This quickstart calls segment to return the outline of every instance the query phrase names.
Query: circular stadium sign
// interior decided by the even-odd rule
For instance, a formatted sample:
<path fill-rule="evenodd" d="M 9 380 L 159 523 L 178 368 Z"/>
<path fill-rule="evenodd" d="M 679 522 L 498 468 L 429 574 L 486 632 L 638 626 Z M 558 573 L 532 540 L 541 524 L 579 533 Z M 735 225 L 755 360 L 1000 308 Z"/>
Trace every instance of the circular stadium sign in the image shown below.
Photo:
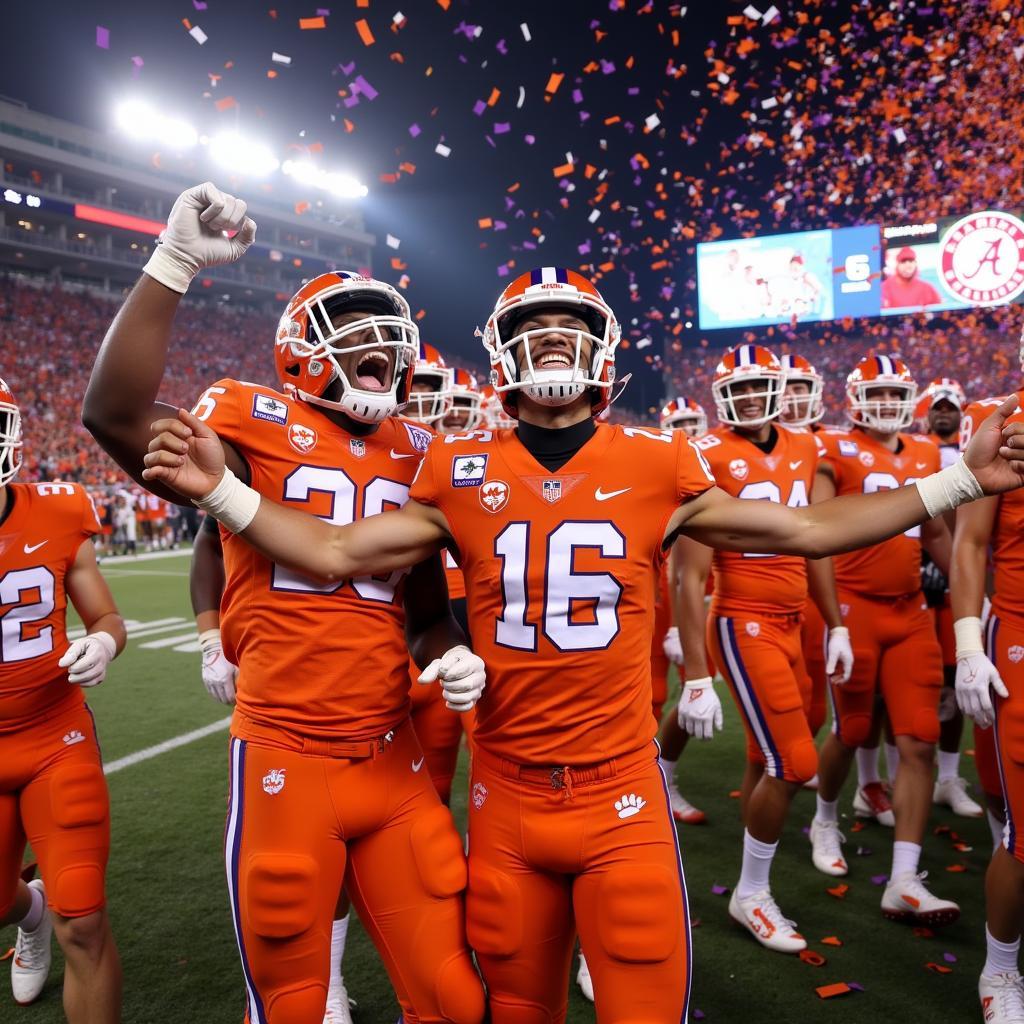
<path fill-rule="evenodd" d="M 962 217 L 950 227 L 940 241 L 939 274 L 943 286 L 953 298 L 974 306 L 991 306 L 1009 302 L 1024 290 L 1024 223 L 1014 215 L 993 211 L 986 211 Z"/>

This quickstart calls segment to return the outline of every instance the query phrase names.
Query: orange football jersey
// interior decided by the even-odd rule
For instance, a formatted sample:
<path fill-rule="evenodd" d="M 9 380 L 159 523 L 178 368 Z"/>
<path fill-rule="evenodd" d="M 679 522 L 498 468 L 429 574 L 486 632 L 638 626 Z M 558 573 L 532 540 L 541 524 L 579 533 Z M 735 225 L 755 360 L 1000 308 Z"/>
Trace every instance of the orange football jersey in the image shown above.
<path fill-rule="evenodd" d="M 450 551 L 444 550 L 441 555 L 444 565 L 448 589 L 449 600 L 463 599 L 467 596 L 464 578 L 461 569 Z"/>
<path fill-rule="evenodd" d="M 717 485 L 735 497 L 748 500 L 769 500 L 796 508 L 807 506 L 818 461 L 818 449 L 812 433 L 776 427 L 777 439 L 771 451 L 767 453 L 737 431 L 722 426 L 694 442 L 710 463 Z M 801 557 L 768 555 L 716 550 L 713 556 L 714 591 L 712 602 L 712 614 L 727 616 L 743 615 L 769 609 L 783 613 L 796 613 L 802 610 L 807 597 L 806 560 Z"/>
<path fill-rule="evenodd" d="M 39 717 L 84 701 L 81 687 L 68 683 L 68 672 L 57 664 L 67 650 L 65 578 L 83 542 L 101 530 L 90 497 L 80 485 L 70 483 L 8 484 L 8 495 L 13 504 L 0 529 L 0 732 L 15 731 Z"/>
<path fill-rule="evenodd" d="M 309 736 L 356 739 L 380 736 L 408 714 L 408 651 L 404 632 L 403 571 L 382 577 L 370 576 L 323 585 L 273 564 L 235 535 L 222 530 L 226 580 L 221 609 L 221 626 L 226 656 L 238 666 L 236 710 L 261 725 L 280 726 Z M 265 387 L 223 379 L 202 394 L 195 411 L 246 459 L 253 487 L 274 500 L 341 525 L 405 504 L 416 468 L 433 434 L 420 426 L 395 418 L 383 421 L 374 433 L 358 437 L 343 430 L 316 408 Z M 245 739 L 244 726 L 236 717 L 235 733 Z"/>
<path fill-rule="evenodd" d="M 488 751 L 523 764 L 577 765 L 597 762 L 639 749 L 654 737 L 650 660 L 654 594 L 663 557 L 662 542 L 668 520 L 681 502 L 714 486 L 705 462 L 683 433 L 598 424 L 596 433 L 568 463 L 553 473 L 536 461 L 511 429 L 448 436 L 430 446 L 412 490 L 413 498 L 441 509 L 457 544 L 466 582 L 469 620 L 475 649 L 487 665 L 488 685 L 477 708 L 475 739 Z"/>
<path fill-rule="evenodd" d="M 899 433 L 899 449 L 894 453 L 857 427 L 848 431 L 836 430 L 823 431 L 816 435 L 822 447 L 822 457 L 833 469 L 838 494 L 871 493 L 880 490 L 900 488 L 940 469 L 940 452 L 935 443 L 926 436 Z M 832 557 L 838 588 L 869 596 L 894 597 L 915 593 L 920 589 L 921 531 L 918 525 L 904 533 L 877 544 Z"/>
<path fill-rule="evenodd" d="M 1000 495 L 991 540 L 991 558 L 993 566 L 994 593 L 992 597 L 993 612 L 1001 619 L 1005 619 L 1020 627 L 1024 627 L 1024 608 L 1019 597 L 1024 589 L 1024 490 L 1018 489 Z M 961 439 L 962 446 L 966 447 L 976 427 L 988 417 L 1003 400 L 1006 396 L 970 403 L 962 418 Z M 1024 421 L 1024 411 L 1019 409 L 1005 421 L 1011 423 Z M 1020 403 L 1024 403 L 1024 389 L 1018 395 Z"/>

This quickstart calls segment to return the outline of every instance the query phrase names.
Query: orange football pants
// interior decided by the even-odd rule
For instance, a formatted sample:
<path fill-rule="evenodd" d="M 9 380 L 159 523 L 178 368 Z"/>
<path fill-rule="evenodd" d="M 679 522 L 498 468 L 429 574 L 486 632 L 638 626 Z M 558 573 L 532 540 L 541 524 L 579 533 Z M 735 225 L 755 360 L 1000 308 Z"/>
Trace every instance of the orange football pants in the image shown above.
<path fill-rule="evenodd" d="M 801 614 L 730 617 L 711 614 L 706 628 L 708 645 L 728 684 L 746 729 L 748 763 L 762 764 L 769 775 L 792 782 L 803 782 L 813 777 L 818 768 L 818 756 L 808 719 L 811 703 L 811 683 L 804 663 L 801 641 Z"/>
<path fill-rule="evenodd" d="M 948 591 L 943 604 L 931 610 L 933 616 L 942 654 L 942 663 L 944 667 L 955 667 L 956 663 L 955 644 L 955 637 L 953 627 L 953 617 Z"/>
<path fill-rule="evenodd" d="M 808 715 L 808 722 L 812 735 L 816 736 L 827 718 L 827 692 L 828 686 L 826 676 L 827 652 L 827 637 L 828 631 L 824 620 L 817 606 L 812 600 L 808 600 L 805 605 L 801 632 L 804 661 L 811 687 L 811 694 Z"/>
<path fill-rule="evenodd" d="M 246 732 L 259 740 L 230 740 L 230 790 L 225 849 L 229 893 L 248 997 L 247 1020 L 252 1024 L 318 1024 L 323 1016 L 327 994 L 332 917 L 343 883 L 387 970 L 407 1024 L 479 1024 L 484 1014 L 484 993 L 466 945 L 463 898 L 467 875 L 462 842 L 423 768 L 423 753 L 408 722 L 377 741 L 364 741 L 374 752 L 355 754 L 354 744 L 312 739 L 247 723 Z"/>
<path fill-rule="evenodd" d="M 1024 823 L 1024 626 L 998 617 L 993 613 L 989 617 L 986 629 L 987 654 L 999 673 L 1009 693 L 1009 697 L 1001 698 L 993 694 L 996 716 L 993 729 L 1000 776 L 1005 801 L 1006 819 L 1003 836 L 1003 844 L 1016 860 L 1024 862 L 1024 836 L 1020 831 Z"/>
<path fill-rule="evenodd" d="M 449 803 L 464 726 L 468 725 L 467 736 L 471 731 L 472 710 L 464 713 L 453 711 L 445 705 L 440 683 L 425 685 L 415 681 L 420 669 L 414 667 L 410 691 L 411 709 L 410 714 L 412 724 L 426 760 L 426 769 L 442 802 Z"/>
<path fill-rule="evenodd" d="M 998 758 L 995 747 L 995 731 L 993 727 L 981 728 L 975 722 L 973 732 L 975 759 L 975 766 L 981 788 L 987 796 L 1002 798 L 1003 794 Z"/>
<path fill-rule="evenodd" d="M 469 888 L 467 900 L 467 932 L 487 984 L 492 1024 L 562 1024 L 566 1017 L 569 974 L 577 928 L 594 983 L 597 1020 L 602 1024 L 677 1024 L 686 1018 L 690 979 L 689 919 L 684 877 L 664 778 L 658 766 L 655 743 L 635 753 L 598 764 L 578 767 L 524 767 L 474 747 L 469 823 Z"/>
<path fill-rule="evenodd" d="M 49 907 L 63 917 L 83 917 L 98 911 L 105 905 L 105 876 L 110 844 L 109 800 L 92 713 L 78 698 L 71 707 L 58 708 L 27 727 L 11 733 L 0 733 L 0 918 L 9 913 L 16 893 L 26 842 L 30 842 L 43 879 Z"/>
<path fill-rule="evenodd" d="M 942 656 L 932 617 L 921 592 L 894 599 L 871 598 L 840 589 L 839 599 L 844 611 L 844 621 L 849 629 L 854 662 L 851 678 L 844 684 L 830 686 L 833 705 L 833 731 L 847 747 L 861 746 L 869 736 L 876 692 L 880 691 L 895 735 L 909 735 L 924 742 L 935 743 L 939 736 L 938 706 L 943 679 Z"/>

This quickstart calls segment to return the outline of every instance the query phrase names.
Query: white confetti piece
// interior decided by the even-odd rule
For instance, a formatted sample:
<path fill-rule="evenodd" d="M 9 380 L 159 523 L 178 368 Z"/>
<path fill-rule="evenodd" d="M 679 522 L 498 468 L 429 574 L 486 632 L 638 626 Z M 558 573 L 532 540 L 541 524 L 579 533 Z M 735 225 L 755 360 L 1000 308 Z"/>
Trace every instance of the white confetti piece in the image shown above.
<path fill-rule="evenodd" d="M 652 131 L 661 124 L 660 119 L 657 114 L 650 114 L 645 120 L 645 125 L 648 130 Z"/>
<path fill-rule="evenodd" d="M 387 246 L 393 249 L 397 250 L 400 245 L 400 239 L 397 238 L 387 233 L 386 238 L 386 242 Z"/>
<path fill-rule="evenodd" d="M 275 52 L 272 52 L 272 62 L 288 66 L 291 64 L 292 58 L 289 56 Z"/>
<path fill-rule="evenodd" d="M 447 158 L 451 152 L 451 148 L 439 142 L 435 147 L 435 153 Z"/>
<path fill-rule="evenodd" d="M 524 39 L 528 42 L 532 41 L 532 39 L 528 25 L 525 23 L 521 23 L 520 26 Z"/>
<path fill-rule="evenodd" d="M 208 37 L 204 31 L 197 25 L 194 25 L 189 31 L 189 35 L 195 39 L 199 45 L 203 45 L 207 41 Z"/>

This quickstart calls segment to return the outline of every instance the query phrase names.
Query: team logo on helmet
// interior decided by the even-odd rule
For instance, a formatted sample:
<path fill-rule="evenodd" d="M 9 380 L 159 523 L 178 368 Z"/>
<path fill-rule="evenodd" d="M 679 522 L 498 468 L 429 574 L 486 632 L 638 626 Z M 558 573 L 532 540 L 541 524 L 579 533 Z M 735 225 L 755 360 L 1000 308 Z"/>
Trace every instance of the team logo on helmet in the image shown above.
<path fill-rule="evenodd" d="M 315 448 L 318 440 L 317 430 L 294 422 L 288 429 L 288 438 L 291 445 L 302 454 L 307 454 Z"/>
<path fill-rule="evenodd" d="M 748 465 L 744 459 L 732 459 L 729 464 L 729 471 L 732 476 L 738 480 L 744 480 L 748 476 L 749 470 Z"/>
<path fill-rule="evenodd" d="M 503 481 L 493 480 L 483 485 L 479 492 L 479 498 L 483 507 L 490 512 L 497 513 L 509 502 L 509 485 Z"/>
<path fill-rule="evenodd" d="M 281 791 L 285 784 L 285 777 L 286 769 L 270 769 L 266 775 L 262 778 L 262 784 L 264 791 L 271 795 L 275 795 Z"/>
<path fill-rule="evenodd" d="M 948 293 L 956 299 L 974 306 L 991 306 L 1008 302 L 1024 291 L 1024 222 L 1010 214 L 992 211 L 986 211 L 966 216 L 954 223 L 941 239 L 939 257 L 940 281 Z"/>

